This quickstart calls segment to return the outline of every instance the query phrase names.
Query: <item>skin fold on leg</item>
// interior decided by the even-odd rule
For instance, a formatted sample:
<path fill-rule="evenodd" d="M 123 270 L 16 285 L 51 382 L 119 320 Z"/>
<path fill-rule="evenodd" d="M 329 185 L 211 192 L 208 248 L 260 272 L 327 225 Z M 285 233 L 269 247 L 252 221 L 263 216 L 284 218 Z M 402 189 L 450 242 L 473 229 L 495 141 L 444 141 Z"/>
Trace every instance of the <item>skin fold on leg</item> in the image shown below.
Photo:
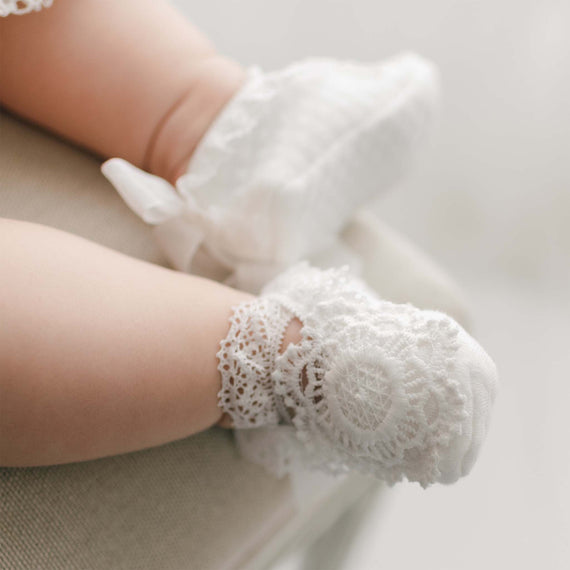
<path fill-rule="evenodd" d="M 208 39 L 168 2 L 164 0 L 57 0 L 50 8 L 21 17 L 0 18 L 0 103 L 4 108 L 67 138 L 103 157 L 121 157 L 136 165 L 173 182 L 184 170 L 197 144 L 215 117 L 244 81 L 245 72 L 240 65 L 218 54 Z"/>

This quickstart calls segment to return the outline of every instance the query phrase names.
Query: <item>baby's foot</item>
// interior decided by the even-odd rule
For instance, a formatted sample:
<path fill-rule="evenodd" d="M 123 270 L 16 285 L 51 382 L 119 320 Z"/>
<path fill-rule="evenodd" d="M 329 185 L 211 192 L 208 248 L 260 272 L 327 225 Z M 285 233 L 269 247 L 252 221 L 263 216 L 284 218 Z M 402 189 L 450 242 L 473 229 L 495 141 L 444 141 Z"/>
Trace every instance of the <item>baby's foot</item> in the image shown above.
<path fill-rule="evenodd" d="M 397 305 L 378 299 L 362 282 L 350 276 L 345 269 L 318 270 L 303 263 L 293 267 L 267 285 L 261 297 L 235 308 L 227 338 L 222 343 L 218 355 L 222 384 L 220 406 L 239 430 L 239 440 L 245 455 L 281 476 L 298 463 L 331 472 L 355 470 L 392 482 L 405 478 L 426 485 L 436 482 L 451 483 L 470 471 L 486 433 L 497 379 L 495 366 L 487 354 L 457 323 L 442 313 L 418 310 L 410 305 Z M 302 322 L 301 340 L 280 351 L 286 327 L 295 316 Z"/>
<path fill-rule="evenodd" d="M 231 283 L 241 288 L 240 274 L 268 276 L 334 243 L 340 231 L 356 210 L 392 184 L 405 172 L 431 125 L 437 102 L 437 78 L 432 65 L 415 55 L 404 55 L 379 64 L 361 64 L 323 59 L 310 59 L 269 74 L 254 67 L 243 85 L 219 114 L 196 148 L 187 170 L 176 182 L 176 190 L 164 180 L 141 171 L 117 158 L 105 163 L 103 171 L 135 211 L 149 223 L 157 225 L 157 238 L 174 266 L 188 272 L 198 248 L 229 272 L 239 274 Z"/>

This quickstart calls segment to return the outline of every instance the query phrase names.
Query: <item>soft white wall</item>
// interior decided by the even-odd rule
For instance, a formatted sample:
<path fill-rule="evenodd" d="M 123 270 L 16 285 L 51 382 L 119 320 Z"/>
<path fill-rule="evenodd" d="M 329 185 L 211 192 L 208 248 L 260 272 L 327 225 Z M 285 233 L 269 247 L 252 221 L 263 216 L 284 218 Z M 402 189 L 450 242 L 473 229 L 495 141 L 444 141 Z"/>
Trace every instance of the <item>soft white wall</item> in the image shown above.
<path fill-rule="evenodd" d="M 570 567 L 570 348 L 570 52 L 570 2 L 566 0 L 292 0 L 176 0 L 177 4 L 228 54 L 247 64 L 258 64 L 272 70 L 304 56 L 319 55 L 368 60 L 379 59 L 401 50 L 415 50 L 434 60 L 441 69 L 446 99 L 440 129 L 431 151 L 404 185 L 378 202 L 377 213 L 422 245 L 457 277 L 472 300 L 478 337 L 497 360 L 502 377 L 502 387 L 487 447 L 471 476 L 454 487 L 422 491 L 411 486 L 396 487 L 388 504 L 379 505 L 351 552 L 347 568 L 365 570 L 372 568 L 454 570 L 489 568 L 553 569 Z"/>

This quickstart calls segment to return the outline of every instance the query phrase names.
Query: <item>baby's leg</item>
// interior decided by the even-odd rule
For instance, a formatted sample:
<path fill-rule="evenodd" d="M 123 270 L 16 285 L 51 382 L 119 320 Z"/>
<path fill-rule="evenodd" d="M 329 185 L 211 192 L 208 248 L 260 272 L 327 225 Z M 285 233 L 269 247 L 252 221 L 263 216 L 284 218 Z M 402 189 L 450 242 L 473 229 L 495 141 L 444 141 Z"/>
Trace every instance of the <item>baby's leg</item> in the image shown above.
<path fill-rule="evenodd" d="M 338 470 L 357 469 L 394 481 L 404 476 L 426 485 L 436 481 L 451 482 L 470 471 L 486 432 L 496 378 L 495 366 L 477 343 L 446 315 L 381 301 L 344 270 L 323 271 L 300 264 L 268 283 L 259 299 L 200 278 L 145 263 L 57 230 L 23 222 L 0 220 L 0 272 L 3 286 L 0 304 L 0 466 L 24 466 L 79 461 L 145 448 L 188 436 L 220 421 L 223 409 L 236 426 L 263 438 L 248 448 L 262 465 L 288 433 L 284 451 L 303 442 L 302 457 L 315 467 Z"/>
<path fill-rule="evenodd" d="M 0 301 L 0 466 L 23 466 L 80 461 L 149 447 L 184 437 L 217 423 L 221 416 L 216 397 L 221 385 L 216 356 L 220 341 L 227 334 L 233 306 L 253 297 L 219 284 L 140 261 L 63 232 L 34 224 L 0 219 L 0 274 L 3 280 Z"/>
<path fill-rule="evenodd" d="M 155 174 L 172 181 L 183 171 L 195 147 L 217 113 L 236 91 L 244 79 L 244 72 L 239 65 L 219 55 L 207 39 L 165 0 L 57 0 L 51 8 L 21 17 L 0 18 L 0 31 L 2 79 L 0 83 L 0 103 L 10 110 L 64 136 L 104 157 L 121 157 Z"/>

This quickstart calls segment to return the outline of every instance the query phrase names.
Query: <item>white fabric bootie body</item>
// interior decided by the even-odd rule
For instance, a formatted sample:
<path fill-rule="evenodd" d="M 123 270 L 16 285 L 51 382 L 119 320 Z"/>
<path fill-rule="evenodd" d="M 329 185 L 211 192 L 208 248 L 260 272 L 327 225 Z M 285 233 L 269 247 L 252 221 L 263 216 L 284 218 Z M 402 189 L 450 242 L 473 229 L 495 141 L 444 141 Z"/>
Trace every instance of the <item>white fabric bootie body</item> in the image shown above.
<path fill-rule="evenodd" d="M 230 330 L 218 353 L 222 387 L 219 395 L 221 408 L 232 418 L 243 454 L 280 476 L 301 465 L 336 473 L 354 470 L 373 475 L 392 483 L 406 478 L 426 486 L 435 482 L 451 483 L 470 471 L 487 431 L 490 408 L 495 395 L 496 369 L 488 355 L 457 323 L 444 314 L 379 300 L 362 282 L 350 276 L 346 268 L 321 271 L 304 263 L 294 266 L 267 285 L 260 298 L 236 307 Z M 285 330 L 293 316 L 303 322 L 302 339 L 278 353 Z"/>
<path fill-rule="evenodd" d="M 294 64 L 281 71 L 264 73 L 257 68 L 250 69 L 247 81 L 223 109 L 197 147 L 186 173 L 178 179 L 175 188 L 161 178 L 145 173 L 121 159 L 112 159 L 103 165 L 102 171 L 118 190 L 129 206 L 147 222 L 156 226 L 156 237 L 176 269 L 191 271 L 193 259 L 198 249 L 228 271 L 230 285 L 251 291 L 297 260 L 307 258 L 336 242 L 339 232 L 356 210 L 397 181 L 408 168 L 432 124 L 437 105 L 437 75 L 432 64 L 412 54 L 397 57 L 380 64 L 360 64 L 323 59 L 312 59 Z"/>

